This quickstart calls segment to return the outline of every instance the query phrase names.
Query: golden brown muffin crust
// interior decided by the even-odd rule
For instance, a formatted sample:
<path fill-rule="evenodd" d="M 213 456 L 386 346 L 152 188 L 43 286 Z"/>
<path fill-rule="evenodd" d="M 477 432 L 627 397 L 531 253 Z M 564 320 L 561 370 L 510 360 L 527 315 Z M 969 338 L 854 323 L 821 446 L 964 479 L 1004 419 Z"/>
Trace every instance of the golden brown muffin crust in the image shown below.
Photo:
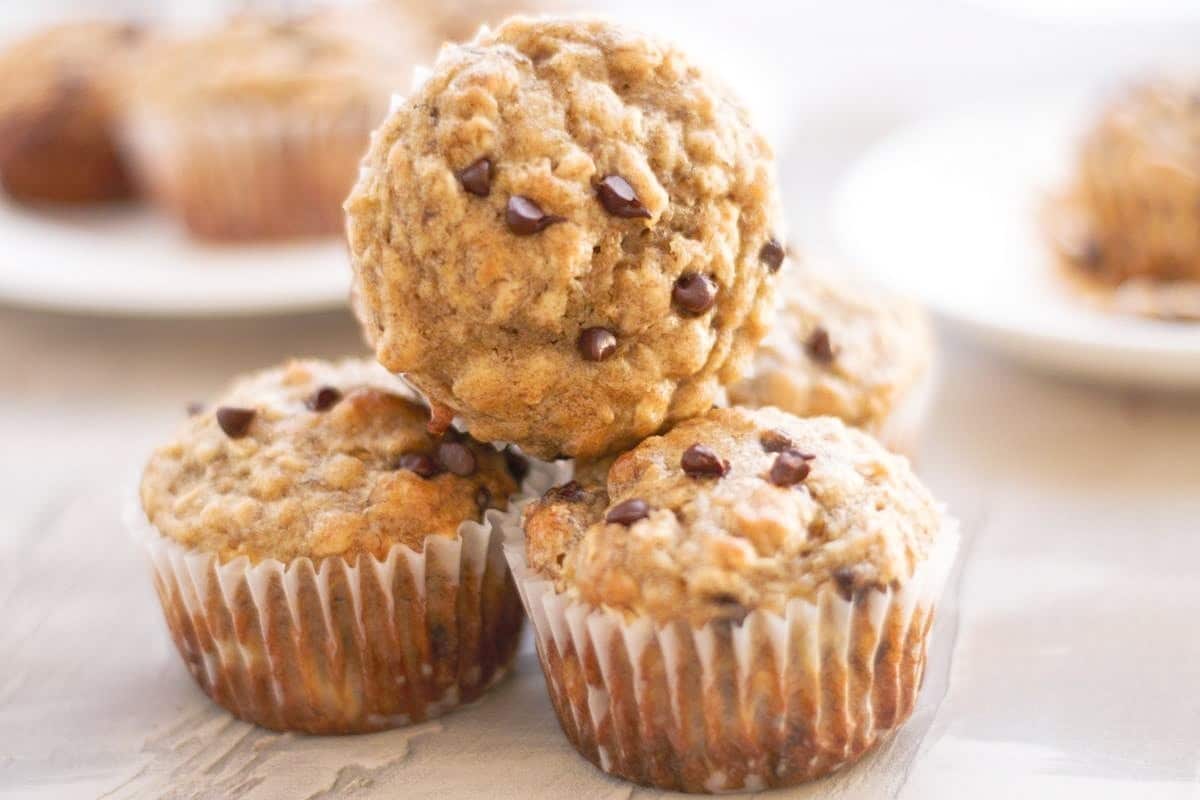
<path fill-rule="evenodd" d="M 888 453 L 873 438 L 830 417 L 800 419 L 772 408 L 753 410 L 719 408 L 648 440 L 614 461 L 603 486 L 557 488 L 525 510 L 526 551 L 530 567 L 582 602 L 665 620 L 684 618 L 697 625 L 713 619 L 740 617 L 755 609 L 781 611 L 790 598 L 812 598 L 821 586 L 833 581 L 845 593 L 904 582 L 927 555 L 940 529 L 942 513 L 902 457 Z"/>
<path fill-rule="evenodd" d="M 756 353 L 747 378 L 729 388 L 730 403 L 752 407 L 774 406 L 798 416 L 837 416 L 848 424 L 878 435 L 889 419 L 930 377 L 933 359 L 933 336 L 928 317 L 917 305 L 863 283 L 834 274 L 829 267 L 808 267 L 788 272 L 781 284 L 781 303 L 773 328 Z"/>
<path fill-rule="evenodd" d="M 381 558 L 397 542 L 420 551 L 428 536 L 455 537 L 462 521 L 480 519 L 484 508 L 503 508 L 518 486 L 506 466 L 504 454 L 464 436 L 450 435 L 439 442 L 426 432 L 428 412 L 397 379 L 375 365 L 353 360 L 335 364 L 302 360 L 242 378 L 215 405 L 187 419 L 173 442 L 156 450 L 144 472 L 140 497 L 147 517 L 164 536 L 228 560 L 243 554 L 255 561 L 270 557 L 285 561 L 298 557 L 355 556 L 365 553 Z"/>
<path fill-rule="evenodd" d="M 667 425 L 708 410 L 721 386 L 737 377 L 770 318 L 774 272 L 782 263 L 771 149 L 750 126 L 743 109 L 678 50 L 620 27 L 595 20 L 530 19 L 517 17 L 466 45 L 443 48 L 429 80 L 393 113 L 374 138 L 361 178 L 346 205 L 356 279 L 356 307 L 382 364 L 409 377 L 433 402 L 450 407 L 478 439 L 512 441 L 534 455 L 595 457 L 627 447 Z"/>

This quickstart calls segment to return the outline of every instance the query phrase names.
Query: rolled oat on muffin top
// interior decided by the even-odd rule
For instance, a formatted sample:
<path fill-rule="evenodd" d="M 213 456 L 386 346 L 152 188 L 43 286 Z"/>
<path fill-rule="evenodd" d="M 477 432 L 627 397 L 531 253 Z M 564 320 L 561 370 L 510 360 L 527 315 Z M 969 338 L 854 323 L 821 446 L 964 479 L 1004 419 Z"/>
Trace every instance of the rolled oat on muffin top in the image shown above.
<path fill-rule="evenodd" d="M 427 433 L 428 409 L 396 378 L 377 365 L 356 359 L 334 363 L 297 360 L 241 379 L 218 402 L 187 419 L 173 442 L 157 449 L 146 468 L 139 493 L 147 517 L 161 534 L 194 549 L 218 554 L 223 562 L 245 554 L 253 563 L 271 557 L 285 562 L 300 557 L 342 556 L 351 561 L 361 553 L 383 558 L 395 543 L 420 551 L 429 536 L 455 538 L 462 522 L 480 519 L 487 508 L 503 509 L 518 487 L 502 452 L 452 431 L 438 440 Z"/>
<path fill-rule="evenodd" d="M 784 262 L 771 150 L 730 94 L 669 45 L 601 20 L 515 18 L 465 45 L 443 48 L 429 79 L 377 130 L 357 185 L 346 204 L 359 314 L 381 364 L 406 375 L 438 406 L 458 416 L 478 439 L 512 441 L 535 456 L 596 457 L 631 446 L 649 434 L 709 409 L 722 386 L 736 379 L 770 320 L 774 274 Z"/>
<path fill-rule="evenodd" d="M 781 301 L 775 324 L 756 354 L 746 378 L 728 389 L 730 403 L 751 407 L 774 406 L 798 416 L 835 416 L 877 436 L 888 431 L 888 423 L 905 410 L 905 402 L 916 397 L 931 379 L 934 354 L 933 331 L 927 315 L 919 306 L 868 284 L 835 274 L 830 267 L 794 269 L 780 284 Z"/>
<path fill-rule="evenodd" d="M 942 511 L 902 457 L 889 453 L 871 437 L 830 417 L 801 419 L 772 408 L 756 409 L 717 409 L 646 441 L 613 462 L 605 485 L 588 487 L 573 483 L 553 489 L 523 512 L 528 565 L 575 600 L 633 615 L 648 615 L 660 623 L 681 619 L 698 626 L 717 619 L 740 620 L 754 610 L 782 612 L 791 598 L 814 599 L 821 587 L 832 583 L 846 597 L 865 589 L 903 585 L 930 552 L 942 526 Z"/>

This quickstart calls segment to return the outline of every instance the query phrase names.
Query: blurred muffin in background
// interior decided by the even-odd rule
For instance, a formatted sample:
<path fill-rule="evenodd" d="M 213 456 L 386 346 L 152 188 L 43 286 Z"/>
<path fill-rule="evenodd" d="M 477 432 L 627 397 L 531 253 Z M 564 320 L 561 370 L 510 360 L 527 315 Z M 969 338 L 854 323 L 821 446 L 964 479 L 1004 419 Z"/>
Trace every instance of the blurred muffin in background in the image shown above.
<path fill-rule="evenodd" d="M 181 221 L 192 235 L 203 239 L 228 240 L 333 235 L 342 231 L 341 205 L 352 184 L 371 131 L 385 114 L 392 92 L 407 90 L 413 66 L 433 55 L 433 39 L 386 6 L 374 5 L 324 10 L 298 17 L 238 16 L 218 30 L 165 44 L 148 54 L 139 79 L 129 87 L 125 137 L 137 178 L 155 200 Z"/>
<path fill-rule="evenodd" d="M 131 53 L 144 42 L 144 29 L 132 23 L 95 21 L 66 24 L 49 28 L 13 44 L 0 55 L 0 174 L 0 183 L 9 196 L 21 202 L 81 204 L 115 200 L 130 196 L 130 183 L 114 140 L 115 87 Z"/>
<path fill-rule="evenodd" d="M 1049 223 L 1067 277 L 1089 298 L 1115 310 L 1167 318 L 1200 320 L 1200 80 L 1166 78 L 1129 87 L 1106 106 L 1082 142 L 1071 186 L 1051 205 Z"/>
<path fill-rule="evenodd" d="M 728 390 L 731 404 L 752 407 L 774 406 L 801 417 L 831 415 L 875 435 L 888 447 L 899 452 L 913 452 L 933 386 L 934 339 L 927 315 L 916 305 L 871 286 L 836 274 L 827 266 L 802 265 L 786 275 L 780 286 L 780 304 L 775 324 L 761 346 L 746 377 Z"/>
<path fill-rule="evenodd" d="M 393 6 L 429 26 L 438 39 L 457 42 L 469 40 L 483 24 L 496 25 L 506 17 L 521 13 L 538 13 L 564 10 L 565 3 L 552 0 L 389 0 Z"/>

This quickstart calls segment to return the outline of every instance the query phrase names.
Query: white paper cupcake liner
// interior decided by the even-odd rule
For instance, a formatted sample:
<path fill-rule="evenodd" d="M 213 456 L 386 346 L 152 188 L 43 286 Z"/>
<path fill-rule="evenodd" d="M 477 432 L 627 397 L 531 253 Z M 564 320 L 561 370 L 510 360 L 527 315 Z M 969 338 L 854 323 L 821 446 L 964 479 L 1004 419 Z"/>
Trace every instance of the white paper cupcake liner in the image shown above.
<path fill-rule="evenodd" d="M 352 561 L 340 558 L 251 561 L 243 556 L 222 564 L 216 555 L 187 547 L 159 534 L 134 500 L 125 514 L 131 533 L 145 548 L 169 629 L 182 658 L 199 685 L 211 698 L 241 718 L 272 729 L 316 733 L 356 733 L 394 727 L 435 717 L 479 696 L 507 673 L 517 648 L 524 616 L 501 547 L 500 511 L 488 511 L 483 522 L 464 521 L 456 538 L 430 535 L 421 553 L 399 543 L 381 559 L 366 554 Z"/>
<path fill-rule="evenodd" d="M 337 234 L 343 226 L 341 205 L 354 182 L 360 160 L 386 105 L 385 99 L 378 108 L 363 108 L 324 114 L 300 110 L 236 109 L 179 117 L 142 109 L 129 116 L 122 139 L 134 172 L 145 192 L 183 223 L 194 236 L 217 239 L 273 238 Z"/>
<path fill-rule="evenodd" d="M 927 641 L 937 603 L 957 553 L 957 524 L 947 518 L 933 551 L 903 586 L 865 590 L 844 598 L 834 586 L 823 587 L 814 601 L 793 599 L 782 614 L 755 610 L 740 623 L 716 622 L 697 628 L 683 621 L 659 624 L 644 616 L 626 616 L 612 609 L 592 607 L 571 599 L 528 569 L 518 514 L 505 514 L 505 552 L 535 632 L 535 641 L 553 705 L 565 734 L 579 752 L 604 771 L 641 784 L 693 792 L 731 792 L 785 786 L 824 776 L 855 760 L 911 716 L 923 677 Z"/>

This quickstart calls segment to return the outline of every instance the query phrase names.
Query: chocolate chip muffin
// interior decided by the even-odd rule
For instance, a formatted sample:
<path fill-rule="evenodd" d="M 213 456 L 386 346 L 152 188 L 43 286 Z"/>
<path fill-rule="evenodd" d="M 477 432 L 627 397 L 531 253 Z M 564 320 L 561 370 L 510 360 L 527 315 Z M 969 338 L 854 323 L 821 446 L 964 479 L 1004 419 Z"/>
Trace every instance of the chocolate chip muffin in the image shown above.
<path fill-rule="evenodd" d="M 379 6 L 319 11 L 305 16 L 241 15 L 215 30 L 165 44 L 149 52 L 129 93 L 125 135 L 139 179 L 150 195 L 195 237 L 219 240 L 256 239 L 332 235 L 343 230 L 341 205 L 352 184 L 372 128 L 384 117 L 392 92 L 409 84 L 413 65 L 429 57 L 435 46 L 426 33 Z"/>
<path fill-rule="evenodd" d="M 156 450 L 146 467 L 140 489 L 141 511 L 133 520 L 150 553 L 156 585 L 175 644 L 198 683 L 216 701 L 241 718 L 278 730 L 333 733 L 374 730 L 426 719 L 478 696 L 507 671 L 517 644 L 522 616 L 512 582 L 485 511 L 505 508 L 518 487 L 506 454 L 452 432 L 437 440 L 426 434 L 428 412 L 399 381 L 373 363 L 297 361 L 238 380 L 221 400 L 190 417 L 170 443 Z"/>
<path fill-rule="evenodd" d="M 771 152 L 734 99 L 672 47 L 615 25 L 592 20 L 514 18 L 465 46 L 443 48 L 429 79 L 393 112 L 375 136 L 358 183 L 346 204 L 359 314 L 381 364 L 406 376 L 427 395 L 445 420 L 456 414 L 478 439 L 513 441 L 532 455 L 594 457 L 626 447 L 664 427 L 708 410 L 723 385 L 735 380 L 770 321 L 774 276 L 784 263 Z"/>
<path fill-rule="evenodd" d="M 143 44 L 144 29 L 132 23 L 95 21 L 66 24 L 43 30 L 10 46 L 0 56 L 0 75 L 5 76 L 0 98 L 0 184 L 12 199 L 27 203 L 85 204 L 124 199 L 132 193 L 115 139 L 116 93 L 130 55 Z"/>
<path fill-rule="evenodd" d="M 507 554 L 536 627 L 538 651 L 563 729 L 580 752 L 603 770 L 640 783 L 684 791 L 756 790 L 818 778 L 856 759 L 910 716 L 920 687 L 935 605 L 956 551 L 957 533 L 903 458 L 889 453 L 871 437 L 830 417 L 801 419 L 775 409 L 717 409 L 649 439 L 615 460 L 603 484 L 558 486 L 524 510 L 522 548 L 517 532 Z"/>
<path fill-rule="evenodd" d="M 1056 200 L 1050 208 L 1050 224 L 1066 275 L 1088 298 L 1115 310 L 1168 318 L 1200 320 L 1200 170 L 1200 79 L 1172 77 L 1135 85 L 1112 100 L 1083 139 L 1072 183 L 1065 196 Z"/>
<path fill-rule="evenodd" d="M 729 388 L 730 403 L 751 407 L 774 406 L 798 416 L 837 416 L 849 425 L 871 432 L 893 450 L 908 452 L 914 447 L 932 387 L 934 340 L 928 316 L 918 306 L 879 289 L 835 272 L 830 266 L 808 266 L 790 271 L 781 284 L 780 305 L 774 326 L 755 355 L 747 378 Z"/>

